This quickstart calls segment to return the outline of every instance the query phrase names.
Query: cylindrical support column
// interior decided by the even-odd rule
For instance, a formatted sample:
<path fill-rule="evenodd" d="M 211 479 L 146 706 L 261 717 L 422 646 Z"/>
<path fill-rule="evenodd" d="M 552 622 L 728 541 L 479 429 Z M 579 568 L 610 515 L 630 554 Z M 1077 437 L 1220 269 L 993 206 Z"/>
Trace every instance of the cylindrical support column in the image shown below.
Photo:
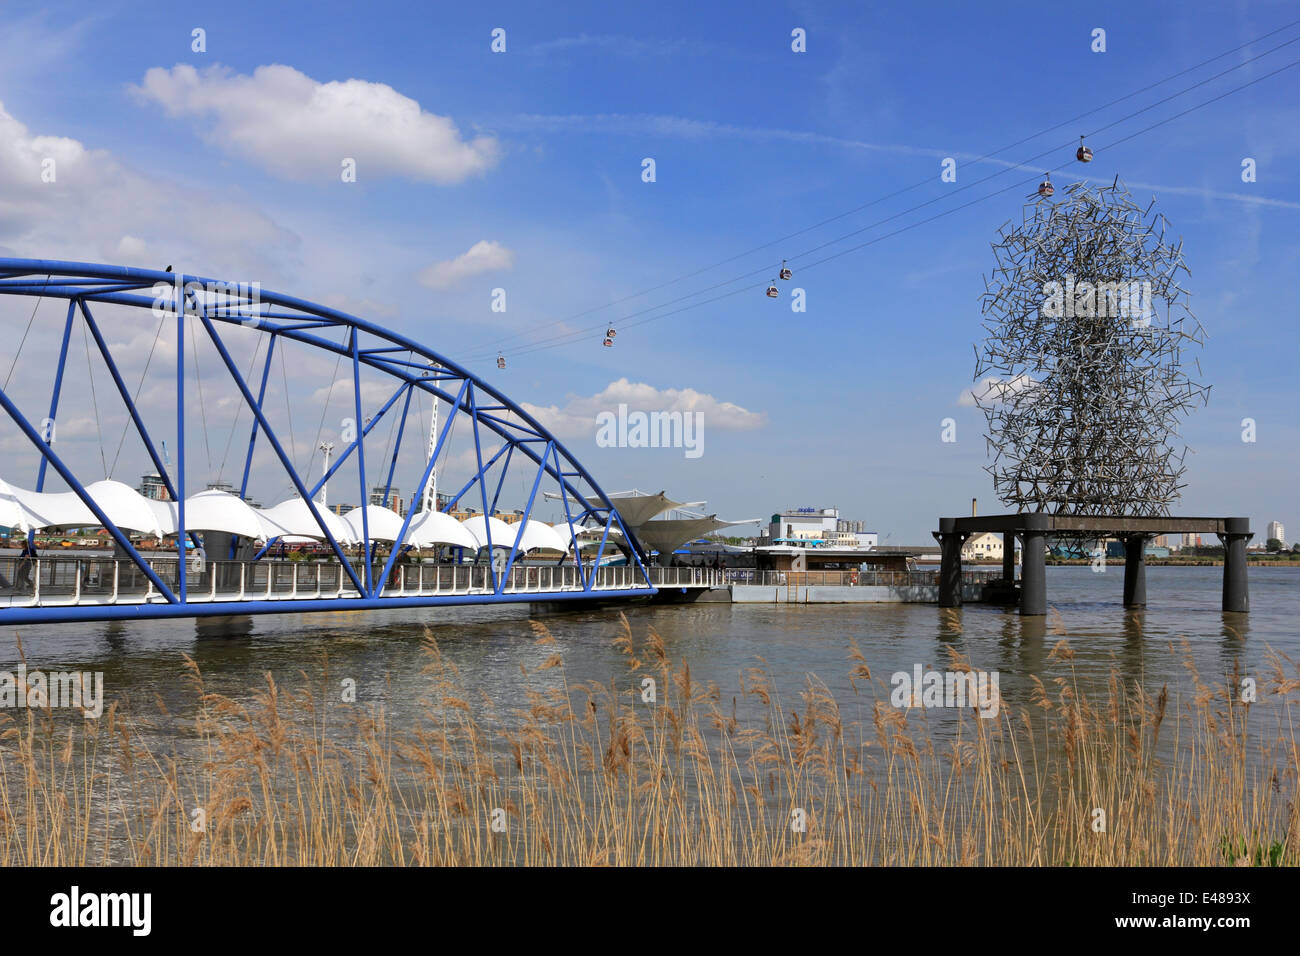
<path fill-rule="evenodd" d="M 1025 515 L 1025 528 L 1023 535 L 1020 611 L 1021 616 L 1044 616 L 1047 612 L 1045 561 L 1047 516 L 1038 514 Z"/>
<path fill-rule="evenodd" d="M 961 550 L 965 537 L 955 531 L 955 518 L 940 518 L 940 530 L 937 535 L 941 548 L 941 563 L 939 583 L 938 603 L 940 607 L 960 607 L 962 603 L 961 583 L 962 579 L 961 566 Z"/>
<path fill-rule="evenodd" d="M 1125 557 L 1125 565 L 1123 603 L 1125 607 L 1146 607 L 1145 547 L 1147 536 L 1142 534 L 1131 534 L 1124 537 Z"/>
<path fill-rule="evenodd" d="M 1249 518 L 1238 517 L 1225 519 L 1225 532 L 1220 535 L 1224 548 L 1224 567 L 1222 601 L 1222 610 L 1228 612 L 1249 613 L 1249 603 L 1246 544 L 1253 535 L 1249 527 Z"/>
<path fill-rule="evenodd" d="M 1016 537 L 1014 533 L 1006 532 L 1003 537 L 1002 576 L 1005 583 L 1009 585 L 1013 583 L 1015 578 L 1015 549 Z"/>

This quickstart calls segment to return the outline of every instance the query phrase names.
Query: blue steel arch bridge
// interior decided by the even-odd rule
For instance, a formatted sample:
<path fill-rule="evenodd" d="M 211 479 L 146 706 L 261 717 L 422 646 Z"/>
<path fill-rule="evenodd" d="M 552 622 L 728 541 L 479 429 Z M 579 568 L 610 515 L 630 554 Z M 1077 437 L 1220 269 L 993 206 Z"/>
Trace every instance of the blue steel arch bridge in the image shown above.
<path fill-rule="evenodd" d="M 664 587 L 701 587 L 704 569 L 655 569 L 594 477 L 536 418 L 483 378 L 405 335 L 338 310 L 240 282 L 148 269 L 61 261 L 0 258 L 0 304 L 10 362 L 1 392 L 0 522 L 24 536 L 27 553 L 0 561 L 0 624 L 647 597 Z M 339 384 L 347 403 L 338 444 L 313 441 L 305 464 L 293 427 L 293 405 L 309 423 L 319 409 L 321 425 Z M 112 554 L 31 552 L 36 532 L 90 526 L 112 540 Z M 212 419 L 232 415 L 222 470 L 242 414 L 248 437 L 226 490 L 213 490 Z M 150 500 L 112 477 L 128 437 L 139 463 L 154 470 L 160 500 Z M 292 395 L 287 368 L 300 377 L 330 367 L 335 370 L 306 403 Z M 356 509 L 341 517 L 325 501 L 331 477 L 360 495 Z M 323 560 L 277 560 L 276 541 L 310 542 Z M 287 499 L 269 510 L 249 504 L 253 486 L 281 488 Z M 544 499 L 562 502 L 563 518 L 547 525 L 535 515 Z M 437 495 L 435 481 L 460 468 L 453 494 Z M 408 508 L 393 507 L 398 484 L 414 491 Z M 310 475 L 318 450 L 325 452 L 318 478 Z M 503 492 L 521 506 L 506 513 Z M 459 423 L 460 454 L 451 453 Z"/>

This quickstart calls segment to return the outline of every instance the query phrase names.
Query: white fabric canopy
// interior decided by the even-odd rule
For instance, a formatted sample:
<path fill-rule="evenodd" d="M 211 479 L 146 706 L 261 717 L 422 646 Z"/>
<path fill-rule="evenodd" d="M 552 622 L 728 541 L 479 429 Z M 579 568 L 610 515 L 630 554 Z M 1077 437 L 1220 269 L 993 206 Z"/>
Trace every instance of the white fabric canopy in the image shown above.
<path fill-rule="evenodd" d="M 19 488 L 0 482 L 0 523 L 26 531 L 63 527 L 99 526 L 100 522 L 75 492 L 40 493 Z M 158 516 L 150 506 L 149 501 L 125 484 L 110 480 L 102 480 L 86 486 L 86 491 L 108 518 L 120 528 L 161 537 L 163 533 Z"/>
<path fill-rule="evenodd" d="M 374 504 L 365 506 L 365 524 L 363 524 L 363 511 L 359 508 L 354 509 L 342 517 L 348 525 L 355 541 L 363 541 L 367 529 L 371 540 L 396 541 L 401 531 L 403 519 L 393 510 Z"/>
<path fill-rule="evenodd" d="M 419 548 L 432 547 L 440 545 L 450 545 L 476 550 L 480 547 L 476 538 L 466 527 L 446 513 L 434 511 L 418 513 L 409 527 L 407 542 Z"/>
<path fill-rule="evenodd" d="M 461 523 L 476 540 L 476 547 L 487 547 L 487 529 L 490 529 L 493 548 L 512 548 L 519 533 L 519 524 L 509 524 L 495 517 L 485 520 L 483 515 L 474 515 Z M 569 550 L 569 542 L 546 523 L 530 519 L 524 527 L 519 549 L 524 552 L 539 548 L 544 548 L 564 553 Z"/>
<path fill-rule="evenodd" d="M 264 511 L 262 517 L 268 519 L 281 529 L 283 534 L 315 539 L 323 539 L 324 535 L 303 499 L 295 497 L 284 501 Z M 324 506 L 317 504 L 317 509 L 330 532 L 340 545 L 356 543 L 356 539 L 353 535 L 349 524 L 343 518 L 328 510 Z"/>
<path fill-rule="evenodd" d="M 216 489 L 209 489 L 186 499 L 186 531 L 220 531 L 255 540 L 266 538 L 264 523 L 259 520 L 257 512 L 238 496 Z M 162 534 L 175 534 L 178 526 L 178 507 L 175 501 L 155 501 L 146 499 L 157 518 Z"/>
<path fill-rule="evenodd" d="M 290 535 L 288 529 L 269 517 L 266 511 L 261 509 L 252 509 L 260 529 L 258 537 L 262 540 L 269 540 L 277 538 L 286 541 L 292 538 L 301 537 Z"/>
<path fill-rule="evenodd" d="M 536 549 L 552 550 L 564 554 L 570 550 L 570 541 L 563 535 L 544 522 L 530 519 L 525 526 L 523 537 L 520 543 L 520 549 L 527 552 Z M 513 545 L 513 537 L 508 542 Z"/>
<path fill-rule="evenodd" d="M 477 548 L 487 547 L 488 543 L 487 537 L 489 528 L 493 547 L 501 547 L 510 548 L 513 544 L 517 531 L 503 521 L 495 517 L 488 518 L 478 513 L 460 523 L 475 538 Z"/>

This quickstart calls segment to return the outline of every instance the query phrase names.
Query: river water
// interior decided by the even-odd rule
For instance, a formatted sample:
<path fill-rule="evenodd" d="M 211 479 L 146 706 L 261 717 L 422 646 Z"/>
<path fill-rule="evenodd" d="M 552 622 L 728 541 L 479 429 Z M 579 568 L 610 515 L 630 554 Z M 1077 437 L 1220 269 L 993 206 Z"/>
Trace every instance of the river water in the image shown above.
<path fill-rule="evenodd" d="M 743 670 L 765 664 L 777 692 L 792 710 L 809 675 L 817 675 L 840 701 L 854 698 L 849 652 L 856 643 L 877 681 L 876 697 L 885 697 L 890 673 L 950 666 L 947 645 L 980 669 L 998 672 L 1002 700 L 1022 705 L 1032 691 L 1031 674 L 1046 683 L 1072 672 L 1084 691 L 1102 693 L 1111 670 L 1157 694 L 1167 684 L 1174 693 L 1191 685 L 1183 660 L 1189 654 L 1206 682 L 1261 673 L 1270 647 L 1300 661 L 1300 569 L 1267 567 L 1250 569 L 1251 615 L 1220 612 L 1221 569 L 1212 567 L 1150 567 L 1147 609 L 1128 613 L 1121 605 L 1122 567 L 1100 574 L 1082 566 L 1048 568 L 1049 618 L 1022 618 L 1012 609 L 971 604 L 955 611 L 917 604 L 629 606 L 624 610 L 638 641 L 648 625 L 658 631 L 673 662 L 689 662 L 693 680 L 717 683 L 723 702 L 738 694 Z M 617 608 L 542 614 L 556 644 L 540 647 L 528 625 L 529 609 L 523 605 L 319 614 L 283 614 L 231 620 L 83 624 L 13 628 L 0 648 L 0 671 L 17 668 L 20 635 L 29 669 L 103 671 L 105 698 L 131 704 L 163 702 L 173 714 L 193 708 L 193 692 L 184 677 L 182 653 L 197 661 L 210 690 L 245 701 L 263 686 L 266 671 L 283 684 L 320 676 L 327 665 L 331 680 L 354 679 L 358 703 L 382 704 L 396 730 L 417 717 L 429 678 L 424 674 L 426 627 L 469 689 L 482 692 L 504 712 L 556 676 L 536 669 L 554 653 L 561 654 L 569 687 L 585 681 L 635 683 L 624 656 L 611 642 L 622 630 Z M 1073 662 L 1048 658 L 1052 647 L 1063 638 L 1075 649 Z M 943 735 L 943 720 L 931 723 L 932 733 Z"/>

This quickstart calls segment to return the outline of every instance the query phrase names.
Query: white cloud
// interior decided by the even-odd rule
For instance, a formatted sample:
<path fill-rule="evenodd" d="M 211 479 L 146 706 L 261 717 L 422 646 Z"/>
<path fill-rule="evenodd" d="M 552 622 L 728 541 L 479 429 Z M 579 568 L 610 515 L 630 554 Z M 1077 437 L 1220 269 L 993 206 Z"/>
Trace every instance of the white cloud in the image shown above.
<path fill-rule="evenodd" d="M 988 376 L 980 380 L 971 388 L 966 389 L 958 396 L 957 405 L 964 407 L 976 407 L 977 399 L 986 403 L 1003 401 L 1015 394 L 1039 384 L 1027 375 L 1022 374 L 1004 382 L 999 376 Z"/>
<path fill-rule="evenodd" d="M 204 191 L 184 190 L 168 182 L 150 180 L 123 165 L 106 151 L 89 148 L 74 138 L 35 134 L 0 104 L 0 251 L 9 256 L 116 262 L 160 269 L 171 263 L 201 262 L 206 273 L 222 269 L 240 278 L 254 271 L 260 279 L 262 264 L 295 256 L 300 238 L 247 205 Z"/>
<path fill-rule="evenodd" d="M 507 270 L 513 267 L 514 252 L 494 240 L 480 240 L 464 253 L 452 259 L 435 263 L 420 271 L 416 278 L 422 285 L 437 290 L 447 289 L 467 278 L 490 271 Z"/>
<path fill-rule="evenodd" d="M 114 262 L 145 262 L 148 250 L 147 242 L 137 237 L 129 235 L 123 235 L 115 248 Z"/>
<path fill-rule="evenodd" d="M 289 66 L 278 64 L 258 67 L 250 77 L 217 65 L 201 71 L 180 63 L 171 69 L 151 67 L 133 92 L 142 99 L 160 104 L 171 117 L 192 116 L 204 121 L 202 136 L 211 144 L 256 163 L 277 176 L 298 180 L 331 179 L 338 182 L 344 158 L 356 159 L 358 180 L 396 175 L 451 185 L 494 166 L 499 152 L 496 140 L 485 135 L 466 141 L 450 118 L 424 111 L 419 103 L 384 84 L 355 79 L 322 83 Z"/>
<path fill-rule="evenodd" d="M 721 401 L 713 396 L 690 388 L 678 389 L 658 389 L 646 383 L 633 383 L 622 377 L 591 397 L 569 396 L 566 405 L 538 406 L 520 402 L 521 406 L 559 438 L 592 437 L 595 433 L 597 415 L 603 412 L 617 413 L 619 404 L 626 404 L 630 411 L 703 412 L 705 428 L 738 431 L 760 428 L 767 423 L 767 414 L 750 411 L 734 403 Z"/>

